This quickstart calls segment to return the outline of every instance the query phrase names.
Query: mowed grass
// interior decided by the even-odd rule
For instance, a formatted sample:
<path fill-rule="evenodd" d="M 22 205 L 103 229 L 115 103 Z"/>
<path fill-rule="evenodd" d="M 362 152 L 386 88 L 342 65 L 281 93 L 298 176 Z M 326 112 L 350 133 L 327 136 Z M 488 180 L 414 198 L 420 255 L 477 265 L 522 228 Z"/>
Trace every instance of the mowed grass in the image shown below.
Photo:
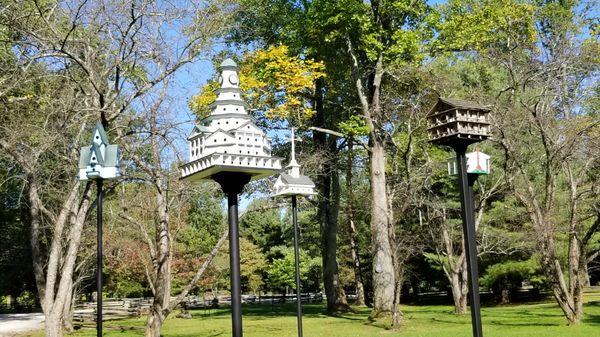
<path fill-rule="evenodd" d="M 325 314 L 322 305 L 304 305 L 304 337 L 355 337 L 400 336 L 414 337 L 427 336 L 445 337 L 458 336 L 471 336 L 470 315 L 458 316 L 452 314 L 452 306 L 401 306 L 404 313 L 404 324 L 399 331 L 391 331 L 382 323 L 369 323 L 368 318 L 369 310 L 365 308 L 356 308 L 357 312 L 333 317 Z M 528 304 L 509 306 L 487 307 L 482 309 L 484 336 L 489 337 L 535 337 L 546 336 L 569 337 L 573 336 L 600 337 L 600 293 L 586 293 L 585 318 L 582 324 L 575 326 L 567 326 L 560 310 L 554 303 Z M 272 306 L 244 306 L 243 313 L 244 337 L 292 337 L 297 335 L 294 305 Z M 162 337 L 204 337 L 231 336 L 231 327 L 229 311 L 225 309 L 191 311 L 193 319 L 175 318 L 175 314 L 168 318 L 163 327 Z M 105 336 L 120 337 L 142 336 L 146 320 L 143 318 L 104 322 Z M 74 333 L 72 336 L 82 337 L 95 336 L 95 329 L 85 329 Z M 42 332 L 25 336 L 43 336 Z"/>

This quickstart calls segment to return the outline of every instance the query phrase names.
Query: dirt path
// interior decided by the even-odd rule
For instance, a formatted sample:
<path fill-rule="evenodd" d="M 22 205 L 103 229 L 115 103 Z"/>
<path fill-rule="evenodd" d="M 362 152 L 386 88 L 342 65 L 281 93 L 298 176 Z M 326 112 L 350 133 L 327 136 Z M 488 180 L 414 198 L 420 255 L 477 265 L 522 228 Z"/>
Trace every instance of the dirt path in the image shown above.
<path fill-rule="evenodd" d="M 24 332 L 33 330 L 37 330 L 43 328 L 44 315 L 40 313 L 29 313 L 27 314 L 0 314 L 0 337 L 8 337 L 15 336 Z"/>

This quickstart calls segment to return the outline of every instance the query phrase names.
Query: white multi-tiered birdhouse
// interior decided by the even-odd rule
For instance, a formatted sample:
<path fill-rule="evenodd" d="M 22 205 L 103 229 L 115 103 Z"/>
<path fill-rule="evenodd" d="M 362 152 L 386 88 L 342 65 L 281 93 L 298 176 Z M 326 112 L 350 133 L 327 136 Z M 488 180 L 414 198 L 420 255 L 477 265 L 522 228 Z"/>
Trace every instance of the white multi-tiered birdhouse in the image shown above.
<path fill-rule="evenodd" d="M 490 173 L 490 156 L 477 150 L 474 152 L 468 153 L 466 154 L 467 162 L 467 173 L 476 174 L 481 174 L 486 175 Z M 458 171 L 456 158 L 448 158 L 448 173 L 451 175 L 458 175 Z"/>
<path fill-rule="evenodd" d="M 241 96 L 236 63 L 231 59 L 226 59 L 220 66 L 221 74 L 219 78 L 221 88 L 217 90 L 218 97 L 214 103 L 210 106 L 212 113 L 201 121 L 193 130 L 188 138 L 189 148 L 189 161 L 181 167 L 182 178 L 187 180 L 194 181 L 209 179 L 219 172 L 237 172 L 250 175 L 253 180 L 273 174 L 281 170 L 281 158 L 272 157 L 270 140 L 261 129 L 256 126 L 254 118 L 247 113 L 247 107 Z"/>
<path fill-rule="evenodd" d="M 286 168 L 286 171 L 281 173 L 273 187 L 274 191 L 274 196 L 282 196 L 303 195 L 308 196 L 316 194 L 314 191 L 315 185 L 309 177 L 300 174 L 300 166 L 297 162 L 295 156 L 295 141 L 294 128 L 291 128 L 291 159 L 289 164 Z"/>
<path fill-rule="evenodd" d="M 93 133 L 92 146 L 82 147 L 80 151 L 79 172 L 79 180 L 96 179 L 111 179 L 120 176 L 119 163 L 119 155 L 118 146 L 109 144 L 105 130 L 101 124 L 97 123 Z"/>

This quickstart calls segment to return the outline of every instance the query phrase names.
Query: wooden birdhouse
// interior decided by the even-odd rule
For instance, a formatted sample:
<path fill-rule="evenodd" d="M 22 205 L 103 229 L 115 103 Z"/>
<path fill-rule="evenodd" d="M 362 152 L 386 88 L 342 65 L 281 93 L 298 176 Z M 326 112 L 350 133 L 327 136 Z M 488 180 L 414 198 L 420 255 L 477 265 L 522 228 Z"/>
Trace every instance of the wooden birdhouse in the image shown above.
<path fill-rule="evenodd" d="M 221 73 L 219 79 L 221 87 L 217 91 L 218 99 L 209 107 L 213 110 L 210 115 L 202 120 L 196 125 L 188 138 L 189 154 L 189 161 L 181 167 L 182 179 L 193 181 L 209 179 L 219 172 L 236 172 L 250 175 L 252 180 L 271 175 L 281 170 L 281 158 L 271 156 L 271 141 L 261 129 L 256 126 L 254 118 L 247 113 L 247 106 L 243 100 L 239 86 L 238 68 L 236 63 L 231 59 L 226 59 L 220 66 Z"/>
<path fill-rule="evenodd" d="M 443 98 L 440 97 L 437 102 L 427 115 L 428 125 L 428 130 L 430 142 L 439 145 L 446 145 L 450 146 L 465 145 L 482 141 L 490 137 L 490 127 L 489 118 L 490 108 L 476 103 L 462 100 Z"/>
<path fill-rule="evenodd" d="M 295 155 L 295 141 L 294 128 L 291 129 L 291 159 L 289 164 L 286 168 L 286 171 L 281 173 L 278 178 L 273 187 L 274 192 L 274 196 L 284 196 L 301 195 L 308 196 L 316 194 L 314 190 L 315 186 L 314 182 L 309 177 L 305 176 L 300 173 L 300 166 L 296 160 Z"/>
<path fill-rule="evenodd" d="M 474 152 L 468 153 L 466 154 L 467 164 L 467 173 L 473 174 L 486 175 L 490 173 L 490 156 L 477 150 Z M 457 161 L 455 157 L 449 158 L 447 162 L 448 166 L 448 173 L 451 175 L 458 175 Z"/>
<path fill-rule="evenodd" d="M 92 134 L 92 142 L 91 146 L 82 147 L 80 151 L 79 172 L 78 176 L 80 180 L 95 179 L 112 179 L 120 176 L 119 163 L 119 153 L 118 146 L 109 144 L 105 130 L 101 124 L 97 123 Z"/>

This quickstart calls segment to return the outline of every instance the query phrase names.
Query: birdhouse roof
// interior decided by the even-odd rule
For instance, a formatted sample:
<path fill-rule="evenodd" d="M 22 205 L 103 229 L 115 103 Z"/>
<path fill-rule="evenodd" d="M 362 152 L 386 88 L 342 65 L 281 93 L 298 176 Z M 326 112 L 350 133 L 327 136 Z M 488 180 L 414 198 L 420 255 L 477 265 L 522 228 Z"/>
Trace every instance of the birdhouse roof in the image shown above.
<path fill-rule="evenodd" d="M 195 125 L 191 132 L 190 133 L 187 139 L 190 140 L 198 136 L 203 133 L 208 132 L 210 132 L 208 128 L 206 126 L 202 125 Z"/>
<path fill-rule="evenodd" d="M 97 131 L 101 139 L 104 144 L 109 144 L 107 135 L 101 123 L 97 122 L 93 133 L 95 136 L 96 131 Z"/>
<path fill-rule="evenodd" d="M 224 60 L 220 65 L 221 68 L 226 67 L 236 67 L 237 69 L 237 64 L 233 59 L 229 58 L 228 58 Z"/>
<path fill-rule="evenodd" d="M 104 158 L 104 166 L 110 167 L 114 167 L 118 165 L 118 146 L 116 145 L 108 145 L 106 148 Z"/>
<path fill-rule="evenodd" d="M 114 167 L 118 165 L 118 145 L 109 145 L 106 147 L 104 156 L 102 156 L 99 146 L 93 144 L 92 146 L 88 146 L 80 148 L 80 153 L 79 168 L 82 169 L 86 168 L 89 164 L 93 148 L 97 156 L 98 164 L 107 167 Z"/>
<path fill-rule="evenodd" d="M 80 149 L 80 153 L 79 168 L 81 169 L 85 169 L 89 163 L 90 155 L 90 146 L 85 146 L 87 147 L 83 147 Z"/>
<path fill-rule="evenodd" d="M 280 176 L 282 182 L 286 184 L 295 185 L 303 185 L 313 187 L 315 186 L 314 182 L 309 178 L 307 176 L 301 175 L 297 178 L 290 175 L 286 173 L 281 173 Z"/>
<path fill-rule="evenodd" d="M 437 103 L 429 110 L 428 116 L 431 116 L 443 111 L 451 109 L 477 110 L 486 111 L 490 111 L 491 107 L 474 102 L 465 100 L 449 98 L 439 97 Z"/>

